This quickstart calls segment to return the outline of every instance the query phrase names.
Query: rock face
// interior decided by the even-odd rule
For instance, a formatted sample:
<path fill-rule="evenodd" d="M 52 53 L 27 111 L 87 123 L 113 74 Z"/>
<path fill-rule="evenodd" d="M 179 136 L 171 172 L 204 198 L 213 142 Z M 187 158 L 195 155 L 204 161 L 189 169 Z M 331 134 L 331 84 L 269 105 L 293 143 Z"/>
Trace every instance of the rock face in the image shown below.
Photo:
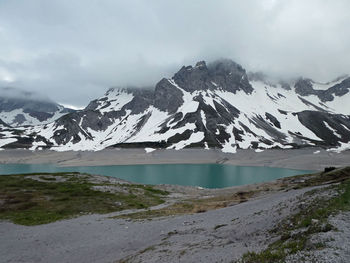
<path fill-rule="evenodd" d="M 52 122 L 62 116 L 73 111 L 58 104 L 41 98 L 36 98 L 36 94 L 15 89 L 11 88 L 0 88 L 0 117 L 6 124 L 11 126 L 16 127 L 27 125 L 34 125 Z"/>
<path fill-rule="evenodd" d="M 167 111 L 170 113 L 175 113 L 184 102 L 182 96 L 182 92 L 178 89 L 174 89 L 174 86 L 166 79 L 164 78 L 156 85 L 154 95 L 154 106 L 160 110 L 163 111 Z"/>
<path fill-rule="evenodd" d="M 296 83 L 295 86 L 295 90 L 299 95 L 304 96 L 315 95 L 319 97 L 319 98 L 322 102 L 333 101 L 335 97 L 339 97 L 347 94 L 350 90 L 350 78 L 341 79 L 341 81 L 338 80 L 335 84 L 327 89 L 314 89 L 314 84 L 317 84 L 312 81 L 313 80 L 308 79 L 304 79 L 300 78 Z"/>
<path fill-rule="evenodd" d="M 12 128 L 12 127 L 0 119 L 0 127 L 3 128 Z"/>
<path fill-rule="evenodd" d="M 207 67 L 206 63 L 203 61 L 198 62 L 195 67 L 189 66 L 180 68 L 182 69 L 174 75 L 173 80 L 181 87 L 186 91 L 190 92 L 198 90 L 200 91 L 203 90 L 214 89 L 218 86 L 227 91 L 235 93 L 236 91 L 241 90 L 245 91 L 247 93 L 251 93 L 253 89 L 248 80 L 247 75 L 245 71 L 241 66 L 230 60 L 221 60 L 215 62 L 211 64 Z"/>
<path fill-rule="evenodd" d="M 230 60 L 220 60 L 207 65 L 203 60 L 193 66 L 183 66 L 171 79 L 162 78 L 154 88 L 137 89 L 129 88 L 116 88 L 108 90 L 104 96 L 91 102 L 84 110 L 67 114 L 56 120 L 45 125 L 23 128 L 20 135 L 13 135 L 8 127 L 7 138 L 17 138 L 18 141 L 5 144 L 1 147 L 15 147 L 21 137 L 22 148 L 25 143 L 22 138 L 27 138 L 27 147 L 34 149 L 45 147 L 58 150 L 99 150 L 109 147 L 145 147 L 179 149 L 189 147 L 218 148 L 225 152 L 235 152 L 237 148 L 244 149 L 293 148 L 311 146 L 345 149 L 350 146 L 350 107 L 346 102 L 350 102 L 350 78 L 345 76 L 329 83 L 324 84 L 301 78 L 293 82 L 280 81 L 272 83 L 266 80 L 266 76 L 261 73 L 249 74 L 238 64 Z"/>

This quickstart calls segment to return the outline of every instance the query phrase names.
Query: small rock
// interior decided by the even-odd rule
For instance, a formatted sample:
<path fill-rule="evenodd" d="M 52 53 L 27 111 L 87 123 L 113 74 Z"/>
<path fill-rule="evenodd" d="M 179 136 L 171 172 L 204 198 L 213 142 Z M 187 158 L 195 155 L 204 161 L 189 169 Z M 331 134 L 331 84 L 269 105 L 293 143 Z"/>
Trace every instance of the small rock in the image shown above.
<path fill-rule="evenodd" d="M 317 219 L 313 219 L 311 220 L 312 224 L 316 224 L 320 221 Z"/>

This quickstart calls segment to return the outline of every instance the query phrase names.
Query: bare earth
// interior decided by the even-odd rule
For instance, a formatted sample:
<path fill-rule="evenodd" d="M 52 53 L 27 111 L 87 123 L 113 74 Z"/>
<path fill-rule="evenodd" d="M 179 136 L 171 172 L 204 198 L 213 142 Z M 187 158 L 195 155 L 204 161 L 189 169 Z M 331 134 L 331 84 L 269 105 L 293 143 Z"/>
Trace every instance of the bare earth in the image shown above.
<path fill-rule="evenodd" d="M 249 166 L 265 166 L 309 170 L 321 170 L 325 167 L 330 166 L 345 166 L 350 164 L 350 151 L 345 151 L 340 153 L 330 152 L 322 149 L 314 148 L 307 148 L 305 149 L 281 150 L 268 150 L 258 153 L 253 150 L 239 150 L 234 154 L 223 153 L 219 150 L 188 149 L 178 150 L 157 150 L 148 154 L 142 149 L 108 149 L 96 152 L 72 152 L 58 152 L 46 150 L 33 152 L 28 150 L 20 150 L 22 149 L 0 151 L 0 163 L 51 163 L 63 166 L 86 166 L 109 165 L 138 164 L 186 163 L 222 163 L 234 165 Z"/>

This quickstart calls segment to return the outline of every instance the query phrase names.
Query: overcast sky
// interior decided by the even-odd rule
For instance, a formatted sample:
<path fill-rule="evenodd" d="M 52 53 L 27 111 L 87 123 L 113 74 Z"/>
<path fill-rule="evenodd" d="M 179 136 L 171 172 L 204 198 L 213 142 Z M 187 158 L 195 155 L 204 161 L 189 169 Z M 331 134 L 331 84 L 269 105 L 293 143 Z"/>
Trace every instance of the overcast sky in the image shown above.
<path fill-rule="evenodd" d="M 350 72 L 350 0 L 217 0 L 88 0 L 0 0 L 0 86 L 12 86 L 32 91 L 38 91 L 47 95 L 59 102 L 84 107 L 90 100 L 100 96 L 110 87 L 130 85 L 143 86 L 152 86 L 163 77 L 169 77 L 183 65 L 193 64 L 200 60 L 210 61 L 221 57 L 233 59 L 249 71 L 264 71 L 270 74 L 288 77 L 302 75 L 321 81 L 328 81 L 339 75 Z"/>

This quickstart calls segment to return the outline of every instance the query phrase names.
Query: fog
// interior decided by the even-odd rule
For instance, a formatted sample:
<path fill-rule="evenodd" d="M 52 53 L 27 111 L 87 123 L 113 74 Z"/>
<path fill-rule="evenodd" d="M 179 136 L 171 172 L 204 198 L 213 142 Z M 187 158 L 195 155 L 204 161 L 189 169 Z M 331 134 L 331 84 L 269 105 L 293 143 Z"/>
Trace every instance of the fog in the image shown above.
<path fill-rule="evenodd" d="M 109 87 L 120 86 L 153 86 L 163 77 L 170 77 L 183 65 L 192 65 L 201 60 L 212 61 L 218 58 L 229 58 L 239 63 L 249 71 L 262 71 L 272 76 L 286 78 L 302 76 L 325 82 L 345 73 L 350 73 L 350 0 L 279 0 L 246 0 L 242 1 L 226 0 L 217 1 L 205 0 L 178 1 L 150 0 L 130 0 L 126 1 L 108 0 L 49 0 L 13 0 L 0 2 L 0 87 L 17 87 L 28 91 L 39 92 L 59 102 L 77 106 L 84 106 L 92 99 L 102 95 Z"/>

